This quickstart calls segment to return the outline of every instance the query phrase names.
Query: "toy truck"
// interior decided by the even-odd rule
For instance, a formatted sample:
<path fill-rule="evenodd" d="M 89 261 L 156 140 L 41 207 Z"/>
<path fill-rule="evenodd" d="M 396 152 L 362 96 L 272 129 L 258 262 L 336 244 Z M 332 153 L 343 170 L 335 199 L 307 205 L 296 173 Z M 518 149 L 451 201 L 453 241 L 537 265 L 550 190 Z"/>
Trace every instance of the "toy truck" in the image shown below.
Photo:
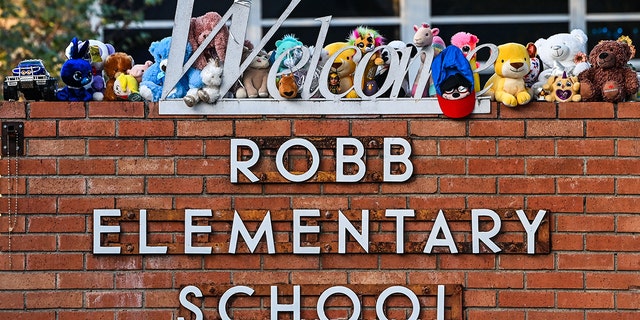
<path fill-rule="evenodd" d="M 13 70 L 12 75 L 6 77 L 3 86 L 3 95 L 5 100 L 10 101 L 18 101 L 20 91 L 26 100 L 39 100 L 56 101 L 57 80 L 51 76 L 44 66 L 42 60 L 36 59 L 22 60 Z"/>

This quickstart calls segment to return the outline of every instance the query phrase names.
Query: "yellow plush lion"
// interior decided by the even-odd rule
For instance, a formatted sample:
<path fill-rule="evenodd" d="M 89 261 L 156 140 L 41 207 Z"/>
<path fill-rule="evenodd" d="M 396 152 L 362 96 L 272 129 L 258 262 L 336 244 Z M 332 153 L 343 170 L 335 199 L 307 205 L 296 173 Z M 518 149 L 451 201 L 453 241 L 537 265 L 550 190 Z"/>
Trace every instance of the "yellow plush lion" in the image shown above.
<path fill-rule="evenodd" d="M 515 43 L 509 43 L 498 46 L 498 57 L 494 65 L 495 73 L 486 83 L 484 88 L 489 88 L 487 94 L 494 100 L 502 103 L 507 106 L 512 107 L 525 104 L 531 100 L 531 96 L 526 87 L 523 77 L 528 74 L 530 67 L 530 58 L 525 46 Z"/>

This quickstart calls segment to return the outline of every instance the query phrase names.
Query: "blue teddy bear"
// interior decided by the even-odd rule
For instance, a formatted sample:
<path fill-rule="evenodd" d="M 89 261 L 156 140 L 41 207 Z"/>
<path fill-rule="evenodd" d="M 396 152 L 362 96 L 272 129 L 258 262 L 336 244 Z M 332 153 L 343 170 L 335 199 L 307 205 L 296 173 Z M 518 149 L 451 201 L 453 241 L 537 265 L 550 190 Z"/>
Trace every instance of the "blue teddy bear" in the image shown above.
<path fill-rule="evenodd" d="M 166 68 L 171 44 L 171 37 L 167 37 L 161 40 L 153 42 L 149 47 L 149 51 L 154 58 L 154 63 L 144 72 L 140 86 L 140 93 L 147 101 L 159 101 L 162 94 L 162 89 L 164 84 Z M 194 68 L 190 68 L 183 78 L 179 81 L 175 87 L 167 97 L 169 99 L 176 99 L 183 98 L 187 93 L 190 88 L 201 88 L 203 85 L 200 75 L 200 71 Z M 188 60 L 192 53 L 191 45 L 187 44 L 185 51 L 184 63 Z"/>

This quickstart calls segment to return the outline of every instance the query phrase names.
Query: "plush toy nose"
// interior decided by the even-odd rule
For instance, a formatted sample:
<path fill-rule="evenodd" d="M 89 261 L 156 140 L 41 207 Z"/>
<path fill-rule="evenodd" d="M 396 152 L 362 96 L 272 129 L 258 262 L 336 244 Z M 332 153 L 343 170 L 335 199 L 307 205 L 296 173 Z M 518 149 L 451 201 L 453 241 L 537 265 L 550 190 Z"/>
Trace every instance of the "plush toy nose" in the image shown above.
<path fill-rule="evenodd" d="M 521 68 L 524 64 L 525 63 L 521 63 L 520 62 L 516 63 L 510 63 L 511 66 L 517 69 Z"/>
<path fill-rule="evenodd" d="M 607 58 L 609 54 L 606 52 L 604 52 L 602 53 L 598 56 L 600 59 L 605 59 Z"/>

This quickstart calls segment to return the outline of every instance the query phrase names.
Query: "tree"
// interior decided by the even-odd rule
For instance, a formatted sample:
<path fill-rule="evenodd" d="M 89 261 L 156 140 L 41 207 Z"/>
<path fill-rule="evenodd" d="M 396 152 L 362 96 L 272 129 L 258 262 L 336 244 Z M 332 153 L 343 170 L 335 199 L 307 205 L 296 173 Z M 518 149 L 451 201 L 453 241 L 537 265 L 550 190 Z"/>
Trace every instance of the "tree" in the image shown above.
<path fill-rule="evenodd" d="M 158 4 L 163 0 L 76 0 L 72 1 L 64 0 L 0 0 L 0 79 L 4 80 L 4 76 L 11 74 L 11 70 L 21 61 L 25 59 L 42 59 L 45 66 L 53 76 L 57 77 L 65 59 L 64 52 L 70 41 L 74 36 L 80 39 L 98 39 L 102 26 L 116 22 L 119 27 L 126 28 L 132 24 L 144 20 L 144 8 Z"/>

